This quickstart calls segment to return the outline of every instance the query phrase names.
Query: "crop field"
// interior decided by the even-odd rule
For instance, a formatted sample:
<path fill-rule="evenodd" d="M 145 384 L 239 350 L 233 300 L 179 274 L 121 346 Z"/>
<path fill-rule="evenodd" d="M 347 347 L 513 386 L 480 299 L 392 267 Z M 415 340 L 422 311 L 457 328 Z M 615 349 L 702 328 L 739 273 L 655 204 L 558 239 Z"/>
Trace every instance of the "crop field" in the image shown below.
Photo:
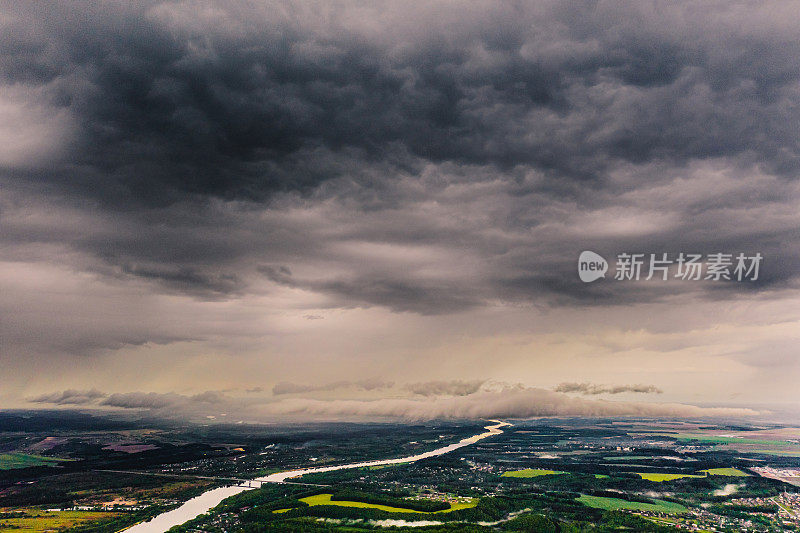
<path fill-rule="evenodd" d="M 567 472 L 542 469 L 522 469 L 524 470 L 508 471 L 503 473 L 500 477 L 534 478 L 535 477 L 548 475 L 563 474 Z"/>
<path fill-rule="evenodd" d="M 53 531 L 61 530 L 95 520 L 110 518 L 118 515 L 118 513 L 85 511 L 49 511 L 27 510 L 24 517 L 0 519 L 0 531 L 12 531 L 16 533 L 27 533 Z"/>
<path fill-rule="evenodd" d="M 750 475 L 745 472 L 741 470 L 734 468 L 714 468 L 705 470 L 701 472 L 705 472 L 711 475 L 723 476 L 738 477 L 747 477 Z"/>
<path fill-rule="evenodd" d="M 689 441 L 693 440 L 723 444 L 755 444 L 764 445 L 787 446 L 791 445 L 785 441 L 777 440 L 757 439 L 737 437 L 699 434 L 690 434 L 684 433 L 682 434 L 675 435 L 679 441 Z"/>
<path fill-rule="evenodd" d="M 794 450 L 780 450 L 758 449 L 750 450 L 754 453 L 769 455 L 791 457 L 800 457 L 800 451 Z"/>
<path fill-rule="evenodd" d="M 794 438 L 788 439 L 782 437 L 788 437 L 794 434 L 775 432 L 755 432 L 755 435 L 741 436 L 708 434 L 698 433 L 662 433 L 677 438 L 679 442 L 684 443 L 696 441 L 721 449 L 734 450 L 745 453 L 759 453 L 768 455 L 787 456 L 800 456 L 800 447 Z"/>
<path fill-rule="evenodd" d="M 299 499 L 310 506 L 324 505 L 328 505 L 344 507 L 367 508 L 380 510 L 388 512 L 401 513 L 435 514 L 440 513 L 445 513 L 463 509 L 471 508 L 477 506 L 477 501 L 467 502 L 452 503 L 450 508 L 444 510 L 431 512 L 419 511 L 406 508 L 352 501 L 345 501 L 331 500 L 332 494 L 320 494 Z M 277 513 L 288 511 L 284 509 L 274 511 Z"/>
<path fill-rule="evenodd" d="M 710 468 L 712 469 L 700 470 L 701 474 L 666 473 L 646 473 L 636 472 L 642 479 L 655 482 L 661 482 L 684 478 L 702 478 L 708 475 L 718 476 L 741 477 L 747 477 L 750 475 L 741 470 L 734 468 Z"/>
<path fill-rule="evenodd" d="M 687 508 L 680 504 L 662 500 L 654 500 L 655 504 L 640 502 L 635 502 L 617 498 L 583 495 L 577 500 L 589 507 L 597 508 L 607 510 L 633 510 L 659 512 L 673 514 L 686 512 Z"/>
<path fill-rule="evenodd" d="M 636 472 L 642 479 L 655 482 L 660 482 L 669 481 L 682 478 L 702 478 L 706 475 L 683 474 L 671 473 L 642 473 Z"/>
<path fill-rule="evenodd" d="M 401 463 L 397 463 L 385 465 L 378 465 L 366 467 L 366 470 L 379 470 L 387 468 L 391 468 L 401 466 L 407 465 L 409 463 L 403 462 Z"/>
<path fill-rule="evenodd" d="M 627 456 L 613 456 L 603 457 L 604 460 L 609 461 L 627 461 L 645 459 L 652 459 L 654 456 L 632 455 Z"/>
<path fill-rule="evenodd" d="M 56 458 L 22 453 L 5 453 L 0 455 L 0 470 L 5 470 L 30 467 L 35 466 L 54 465 L 69 459 Z"/>

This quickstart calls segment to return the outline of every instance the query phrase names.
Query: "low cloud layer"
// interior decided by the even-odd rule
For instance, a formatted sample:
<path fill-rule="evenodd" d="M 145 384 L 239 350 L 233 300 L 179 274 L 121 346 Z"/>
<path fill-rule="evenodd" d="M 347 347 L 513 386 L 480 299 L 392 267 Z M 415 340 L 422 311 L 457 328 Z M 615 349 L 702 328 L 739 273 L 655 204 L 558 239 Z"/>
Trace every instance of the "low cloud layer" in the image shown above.
<path fill-rule="evenodd" d="M 466 396 L 477 392 L 485 382 L 485 380 L 461 381 L 463 380 L 454 380 L 450 381 L 433 381 L 407 384 L 405 388 L 415 394 L 425 396 Z"/>
<path fill-rule="evenodd" d="M 357 390 L 370 391 L 390 388 L 394 386 L 394 382 L 389 382 L 378 379 L 370 379 L 372 380 L 346 381 L 340 381 L 317 385 L 300 384 L 288 382 L 281 382 L 273 386 L 272 391 L 273 395 L 299 394 L 313 392 L 327 392 L 345 389 L 352 389 Z"/>
<path fill-rule="evenodd" d="M 491 418 L 524 418 L 544 416 L 580 416 L 593 417 L 616 416 L 671 417 L 679 418 L 696 417 L 747 417 L 762 414 L 752 409 L 703 407 L 674 403 L 621 402 L 576 398 L 565 393 L 521 386 L 508 386 L 494 391 L 475 391 L 467 393 L 445 395 L 440 388 L 433 397 L 420 398 L 348 399 L 331 399 L 289 398 L 276 400 L 268 398 L 234 398 L 212 391 L 190 396 L 173 393 L 160 394 L 139 392 L 107 394 L 94 392 L 94 399 L 72 403 L 93 404 L 98 407 L 145 410 L 161 416 L 192 416 L 230 414 L 238 418 L 249 417 L 254 420 L 291 417 L 295 419 L 318 419 L 333 420 L 341 418 L 368 419 L 425 420 Z M 32 402 L 65 405 L 64 398 L 79 398 L 74 390 L 37 397 Z"/>
<path fill-rule="evenodd" d="M 570 382 L 566 382 L 560 384 L 553 389 L 557 392 L 570 393 L 576 392 L 587 395 L 614 394 L 628 393 L 657 394 L 662 394 L 664 391 L 653 385 L 644 385 L 640 384 L 632 385 L 602 385 L 584 382 L 582 383 Z"/>
<path fill-rule="evenodd" d="M 174 407 L 179 404 L 185 403 L 189 398 L 176 394 L 168 394 L 134 392 L 130 393 L 119 393 L 113 394 L 103 400 L 99 403 L 104 406 L 131 409 L 161 409 Z"/>
<path fill-rule="evenodd" d="M 521 389 L 516 388 L 500 392 L 482 392 L 465 396 L 424 400 L 402 399 L 386 399 L 370 401 L 348 400 L 336 400 L 328 401 L 301 399 L 280 401 L 265 408 L 268 413 L 285 416 L 344 417 L 386 417 L 410 420 L 495 418 L 524 418 L 542 416 L 633 416 L 656 417 L 743 417 L 759 415 L 756 410 L 736 408 L 708 408 L 682 404 L 668 403 L 615 402 L 583 399 L 556 392 L 535 388 Z"/>
<path fill-rule="evenodd" d="M 190 396 L 174 393 L 138 392 L 116 393 L 110 394 L 95 389 L 87 391 L 71 390 L 66 390 L 39 395 L 28 399 L 28 402 L 38 404 L 67 405 L 77 405 L 89 407 L 103 407 L 127 409 L 139 409 L 156 410 L 180 408 L 194 405 L 198 407 L 230 404 L 232 399 L 217 391 L 208 391 Z"/>
<path fill-rule="evenodd" d="M 80 405 L 93 403 L 100 399 L 105 398 L 106 394 L 95 389 L 82 391 L 78 390 L 70 389 L 41 395 L 28 399 L 33 403 L 43 403 L 61 405 Z"/>

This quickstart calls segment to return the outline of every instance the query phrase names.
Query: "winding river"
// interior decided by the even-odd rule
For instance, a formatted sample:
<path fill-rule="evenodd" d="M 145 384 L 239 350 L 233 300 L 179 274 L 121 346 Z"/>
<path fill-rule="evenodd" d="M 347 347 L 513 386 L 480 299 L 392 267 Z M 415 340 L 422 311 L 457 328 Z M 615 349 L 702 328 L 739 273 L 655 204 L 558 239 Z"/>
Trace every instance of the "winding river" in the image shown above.
<path fill-rule="evenodd" d="M 137 524 L 125 530 L 126 533 L 164 533 L 172 527 L 182 524 L 208 511 L 219 504 L 225 498 L 256 487 L 238 485 L 213 489 L 187 501 L 176 509 L 160 514 L 149 521 Z M 464 439 L 456 443 L 416 455 L 392 459 L 380 460 L 295 470 L 275 473 L 253 480 L 262 483 L 281 483 L 293 478 L 307 474 L 345 469 L 386 465 L 415 462 L 427 458 L 442 455 L 463 447 L 468 446 L 488 437 L 503 433 L 501 428 L 512 424 L 497 420 L 489 420 L 495 425 L 485 426 L 487 431 Z"/>

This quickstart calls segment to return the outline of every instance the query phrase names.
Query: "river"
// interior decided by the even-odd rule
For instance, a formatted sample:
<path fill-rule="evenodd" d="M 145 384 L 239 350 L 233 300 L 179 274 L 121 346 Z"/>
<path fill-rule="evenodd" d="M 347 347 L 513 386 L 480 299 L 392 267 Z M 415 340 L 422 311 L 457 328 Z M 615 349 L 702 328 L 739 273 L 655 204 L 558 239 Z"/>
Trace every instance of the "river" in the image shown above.
<path fill-rule="evenodd" d="M 126 533 L 164 533 L 172 527 L 182 524 L 206 512 L 215 507 L 225 498 L 256 487 L 239 485 L 213 489 L 187 501 L 179 507 L 170 511 L 160 514 L 149 521 L 137 524 L 125 530 Z M 503 433 L 500 428 L 511 424 L 497 420 L 489 420 L 497 424 L 484 427 L 486 432 L 465 438 L 458 442 L 441 448 L 415 455 L 399 458 L 346 464 L 340 465 L 285 471 L 271 474 L 254 480 L 263 483 L 279 483 L 284 482 L 288 479 L 311 473 L 325 472 L 344 469 L 385 465 L 414 462 L 427 458 L 442 455 L 474 443 L 491 436 Z"/>

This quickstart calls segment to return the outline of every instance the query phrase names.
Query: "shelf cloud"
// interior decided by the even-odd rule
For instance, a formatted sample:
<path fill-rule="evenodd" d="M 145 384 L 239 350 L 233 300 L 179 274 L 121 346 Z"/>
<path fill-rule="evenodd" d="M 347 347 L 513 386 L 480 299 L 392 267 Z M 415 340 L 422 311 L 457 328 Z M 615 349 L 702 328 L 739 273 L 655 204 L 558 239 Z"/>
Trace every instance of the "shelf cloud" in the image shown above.
<path fill-rule="evenodd" d="M 759 411 L 743 408 L 699 407 L 685 404 L 665 403 L 618 402 L 582 399 L 543 389 L 526 388 L 508 390 L 500 392 L 483 392 L 464 396 L 426 400 L 401 399 L 359 400 L 311 400 L 307 399 L 285 400 L 267 407 L 267 413 L 280 415 L 303 416 L 391 417 L 411 420 L 497 418 L 526 418 L 544 416 L 632 416 L 655 417 L 745 417 L 759 415 Z"/>
<path fill-rule="evenodd" d="M 106 394 L 95 389 L 83 391 L 79 390 L 70 389 L 62 391 L 40 395 L 27 400 L 33 403 L 43 403 L 61 405 L 80 405 L 93 403 L 100 399 L 105 398 Z"/>
<path fill-rule="evenodd" d="M 477 392 L 486 380 L 475 380 L 471 381 L 455 380 L 450 381 L 433 381 L 407 384 L 405 388 L 414 394 L 424 396 L 439 396 L 443 395 L 452 396 L 466 396 Z"/>
<path fill-rule="evenodd" d="M 749 417 L 766 414 L 760 411 L 746 408 L 705 407 L 676 403 L 655 403 L 597 400 L 578 398 L 565 393 L 516 385 L 485 391 L 474 389 L 470 392 L 459 390 L 446 395 L 438 388 L 435 394 L 399 398 L 357 399 L 322 399 L 303 397 L 273 399 L 266 397 L 234 398 L 211 390 L 191 396 L 174 393 L 138 392 L 107 394 L 94 391 L 90 394 L 77 394 L 74 390 L 37 397 L 30 402 L 65 405 L 94 403 L 101 407 L 143 411 L 161 417 L 200 416 L 216 416 L 223 412 L 234 413 L 237 418 L 246 417 L 254 421 L 290 418 L 297 420 L 346 418 L 350 419 L 429 420 L 491 418 L 526 418 L 548 416 L 583 416 L 587 417 L 628 416 L 676 418 L 731 417 Z M 316 392 L 322 389 L 316 388 L 305 392 Z"/>
<path fill-rule="evenodd" d="M 344 389 L 351 389 L 367 391 L 386 389 L 393 387 L 395 383 L 376 379 L 362 380 L 353 382 L 349 381 L 340 381 L 316 385 L 300 384 L 288 382 L 280 382 L 273 386 L 272 390 L 272 394 L 276 396 L 281 395 L 309 393 L 310 392 L 326 392 Z"/>

